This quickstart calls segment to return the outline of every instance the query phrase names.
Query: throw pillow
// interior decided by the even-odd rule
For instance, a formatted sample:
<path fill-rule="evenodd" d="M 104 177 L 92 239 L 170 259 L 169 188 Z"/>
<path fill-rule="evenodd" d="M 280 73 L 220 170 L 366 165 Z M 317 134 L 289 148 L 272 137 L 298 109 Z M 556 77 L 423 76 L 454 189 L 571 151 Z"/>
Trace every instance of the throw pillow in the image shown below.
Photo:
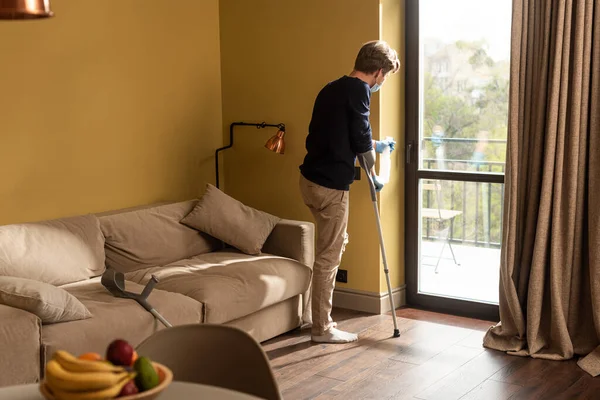
<path fill-rule="evenodd" d="M 280 218 L 247 206 L 227 195 L 213 185 L 207 184 L 207 190 L 192 211 L 181 220 L 182 224 L 204 232 L 249 255 L 259 255 L 264 244 Z"/>
<path fill-rule="evenodd" d="M 19 277 L 39 281 L 58 286 L 85 280 L 93 277 L 102 275 L 105 269 L 105 260 L 104 239 L 100 226 L 100 221 L 95 215 L 88 214 L 78 216 L 35 222 L 0 226 L 0 276 Z"/>
<path fill-rule="evenodd" d="M 9 306 L 27 311 L 38 316 L 45 324 L 60 322 L 65 322 L 90 318 L 91 314 L 87 308 L 75 297 L 63 289 L 43 282 L 24 278 L 0 276 L 0 303 Z"/>
<path fill-rule="evenodd" d="M 222 247 L 221 243 L 205 234 L 180 223 L 180 220 L 192 211 L 198 200 L 194 199 L 108 215 L 100 216 L 101 228 L 105 238 L 106 266 L 121 272 L 126 273 L 151 267 L 166 265 L 179 260 L 210 252 Z"/>

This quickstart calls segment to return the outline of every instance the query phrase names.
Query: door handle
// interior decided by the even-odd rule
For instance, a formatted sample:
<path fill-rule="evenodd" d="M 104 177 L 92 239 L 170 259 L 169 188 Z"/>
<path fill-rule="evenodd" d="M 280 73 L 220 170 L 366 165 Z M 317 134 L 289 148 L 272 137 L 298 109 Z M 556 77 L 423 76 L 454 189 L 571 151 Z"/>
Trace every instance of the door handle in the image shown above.
<path fill-rule="evenodd" d="M 412 152 L 412 148 L 413 144 L 412 141 L 410 142 L 408 142 L 406 146 L 406 164 L 411 164 L 412 160 L 411 161 Z"/>

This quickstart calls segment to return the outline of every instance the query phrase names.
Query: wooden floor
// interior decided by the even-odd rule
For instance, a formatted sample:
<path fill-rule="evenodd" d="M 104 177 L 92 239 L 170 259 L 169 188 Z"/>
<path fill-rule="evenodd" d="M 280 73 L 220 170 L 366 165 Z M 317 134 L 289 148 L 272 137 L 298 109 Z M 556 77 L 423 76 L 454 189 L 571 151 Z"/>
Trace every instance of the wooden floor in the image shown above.
<path fill-rule="evenodd" d="M 360 333 L 358 342 L 348 344 L 328 345 L 311 343 L 308 329 L 280 336 L 263 344 L 270 359 L 285 400 L 304 399 L 382 399 L 461 400 L 550 399 L 600 399 L 600 378 L 592 378 L 578 367 L 575 360 L 558 362 L 511 356 L 481 347 L 484 332 L 494 323 L 439 314 L 407 308 L 397 311 L 401 338 L 392 338 L 393 327 L 391 315 L 380 316 L 335 309 L 334 318 L 341 329 Z"/>

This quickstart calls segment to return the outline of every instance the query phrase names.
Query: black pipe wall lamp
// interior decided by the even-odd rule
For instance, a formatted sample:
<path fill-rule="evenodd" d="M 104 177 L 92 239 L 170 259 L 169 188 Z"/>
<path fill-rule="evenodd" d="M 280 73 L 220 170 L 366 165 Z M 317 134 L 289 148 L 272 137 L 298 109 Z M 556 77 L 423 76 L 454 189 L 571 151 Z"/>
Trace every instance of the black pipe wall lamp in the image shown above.
<path fill-rule="evenodd" d="M 219 188 L 219 153 L 222 151 L 232 147 L 234 142 L 234 126 L 253 126 L 258 129 L 262 129 L 268 127 L 273 127 L 278 128 L 277 134 L 273 135 L 266 143 L 264 147 L 278 154 L 284 154 L 285 148 L 285 142 L 284 138 L 286 130 L 284 123 L 274 124 L 268 124 L 264 122 L 260 123 L 235 122 L 230 124 L 230 134 L 229 145 L 220 148 L 216 150 L 215 155 L 216 177 L 216 187 Z"/>

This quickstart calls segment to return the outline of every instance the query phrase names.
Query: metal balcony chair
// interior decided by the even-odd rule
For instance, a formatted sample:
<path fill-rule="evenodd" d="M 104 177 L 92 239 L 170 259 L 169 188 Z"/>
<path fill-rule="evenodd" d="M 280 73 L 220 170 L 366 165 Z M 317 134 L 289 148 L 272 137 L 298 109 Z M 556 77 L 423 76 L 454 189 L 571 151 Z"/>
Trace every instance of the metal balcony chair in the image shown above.
<path fill-rule="evenodd" d="M 436 197 L 436 208 L 422 208 L 421 213 L 422 217 L 434 220 L 437 222 L 440 228 L 438 231 L 444 238 L 444 243 L 438 257 L 435 268 L 435 273 L 438 273 L 439 264 L 446 246 L 447 244 L 452 254 L 454 262 L 458 267 L 461 263 L 458 263 L 449 238 L 449 232 L 455 218 L 463 213 L 462 211 L 452 210 L 442 208 L 443 202 L 441 181 L 437 180 L 432 183 L 422 183 L 422 191 L 431 191 L 435 193 Z"/>
<path fill-rule="evenodd" d="M 158 331 L 141 343 L 136 350 L 140 356 L 146 356 L 154 361 L 165 365 L 171 369 L 175 380 L 216 386 L 249 394 L 263 399 L 278 400 L 282 398 L 268 359 L 260 344 L 245 332 L 239 329 L 223 325 L 203 324 L 188 324 L 174 327 Z"/>

